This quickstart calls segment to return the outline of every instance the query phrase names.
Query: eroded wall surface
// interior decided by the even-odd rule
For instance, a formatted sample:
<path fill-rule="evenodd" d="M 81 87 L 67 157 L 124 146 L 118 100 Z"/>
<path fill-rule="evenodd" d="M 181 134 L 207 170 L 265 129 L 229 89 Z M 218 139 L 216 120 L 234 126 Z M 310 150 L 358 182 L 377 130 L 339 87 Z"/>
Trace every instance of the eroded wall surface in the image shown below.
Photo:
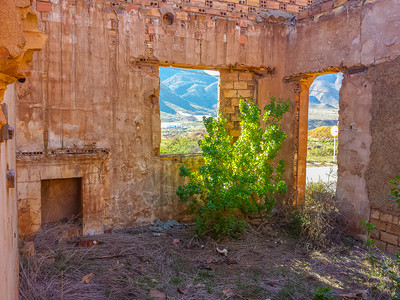
<path fill-rule="evenodd" d="M 292 108 L 281 123 L 288 135 L 280 155 L 287 163 L 286 179 L 291 189 L 285 199 L 299 200 L 304 190 L 308 107 L 308 89 L 313 79 L 320 74 L 340 71 L 344 73 L 343 87 L 340 94 L 339 172 L 337 197 L 343 203 L 342 212 L 348 223 L 349 231 L 360 234 L 359 221 L 369 219 L 371 207 L 385 212 L 387 199 L 377 200 L 378 186 L 385 186 L 393 166 L 390 154 L 378 156 L 374 146 L 380 144 L 379 125 L 393 118 L 394 112 L 383 108 L 397 92 L 390 84 L 396 80 L 396 59 L 400 54 L 399 40 L 400 8 L 396 0 L 354 1 L 316 1 L 309 10 L 300 11 L 297 22 L 287 13 L 267 11 L 261 0 L 254 4 L 227 2 L 138 2 L 130 3 L 99 1 L 37 1 L 36 5 L 40 18 L 40 28 L 50 36 L 46 49 L 36 56 L 31 78 L 17 86 L 18 102 L 17 140 L 18 168 L 21 174 L 27 174 L 28 167 L 37 164 L 40 171 L 34 183 L 25 185 L 34 190 L 46 176 L 42 175 L 59 163 L 66 166 L 83 156 L 87 162 L 80 170 L 91 167 L 99 150 L 106 153 L 100 158 L 107 167 L 98 171 L 108 185 L 93 202 L 94 211 L 104 203 L 103 220 L 95 226 L 124 226 L 150 222 L 155 218 L 184 218 L 184 208 L 177 201 L 174 190 L 182 180 L 176 173 L 183 158 L 160 157 L 159 153 L 160 137 L 159 87 L 158 66 L 171 66 L 215 69 L 221 72 L 219 110 L 229 118 L 229 130 L 234 137 L 239 134 L 238 103 L 239 97 L 254 96 L 262 108 L 274 96 L 292 99 Z M 32 210 L 22 193 L 18 199 L 20 210 L 20 225 L 28 234 L 40 229 L 39 206 Z M 394 71 L 385 77 L 376 76 L 386 64 Z M 397 128 L 385 125 L 386 134 L 396 136 Z M 373 177 L 373 170 L 387 170 L 387 175 Z M 18 184 L 29 182 L 28 175 L 18 177 Z M 187 163 L 197 166 L 199 162 L 186 158 Z M 379 94 L 380 89 L 394 92 Z"/>
<path fill-rule="evenodd" d="M 362 234 L 360 224 L 361 220 L 369 220 L 371 208 L 379 209 L 386 221 L 380 227 L 386 232 L 387 221 L 385 215 L 394 205 L 388 201 L 388 184 L 390 174 L 395 175 L 394 169 L 398 168 L 393 159 L 396 154 L 390 155 L 391 144 L 383 143 L 382 136 L 397 137 L 398 129 L 390 124 L 397 112 L 394 97 L 397 92 L 395 73 L 399 71 L 398 66 L 395 62 L 400 53 L 399 37 L 400 11 L 397 0 L 381 1 L 377 0 L 364 2 L 360 1 L 350 2 L 324 13 L 310 14 L 292 27 L 288 36 L 288 46 L 291 50 L 286 57 L 286 78 L 288 82 L 304 81 L 320 74 L 340 71 L 344 73 L 343 85 L 340 93 L 338 171 L 337 197 L 342 203 L 341 210 L 350 231 L 357 236 Z M 306 124 L 307 115 L 304 102 L 308 101 L 308 94 L 305 98 L 300 94 L 298 98 L 300 103 L 300 123 Z M 383 70 L 386 66 L 393 71 L 386 76 Z M 390 240 L 390 246 L 397 245 L 397 237 Z M 392 110 L 384 107 L 383 103 L 392 103 Z M 298 136 L 298 141 L 306 139 L 306 134 Z M 373 222 L 379 214 L 373 209 Z M 304 164 L 305 160 L 299 157 L 297 161 Z M 385 127 L 384 133 L 377 133 Z M 379 146 L 386 149 L 378 151 Z"/>
<path fill-rule="evenodd" d="M 240 97 L 257 97 L 258 82 L 263 79 L 277 78 L 277 66 L 285 63 L 278 59 L 285 50 L 287 24 L 293 16 L 285 14 L 280 16 L 267 15 L 256 21 L 256 13 L 233 11 L 229 18 L 221 13 L 228 4 L 208 10 L 205 3 L 192 3 L 182 7 L 175 2 L 135 3 L 99 1 L 72 1 L 35 2 L 40 21 L 39 26 L 49 37 L 45 49 L 36 55 L 32 69 L 32 75 L 25 83 L 17 85 L 17 151 L 19 223 L 22 234 L 35 233 L 41 227 L 40 208 L 40 180 L 68 178 L 58 171 L 58 164 L 76 170 L 75 175 L 91 186 L 92 196 L 87 196 L 88 217 L 94 209 L 96 218 L 104 223 L 91 224 L 83 211 L 83 233 L 98 232 L 102 227 L 119 227 L 152 222 L 156 218 L 186 218 L 185 210 L 174 194 L 177 185 L 185 182 L 177 175 L 181 160 L 172 160 L 160 156 L 159 151 L 161 135 L 158 67 L 171 65 L 191 68 L 214 69 L 221 71 L 219 109 L 230 121 L 228 126 L 232 135 L 239 136 L 238 106 Z M 95 154 L 103 150 L 107 153 L 100 158 L 107 167 L 97 171 L 107 184 L 100 192 L 102 186 L 85 179 L 86 170 L 97 163 Z M 75 163 L 84 157 L 85 164 Z M 287 154 L 289 164 L 293 155 Z M 188 163 L 194 159 L 184 158 Z"/>

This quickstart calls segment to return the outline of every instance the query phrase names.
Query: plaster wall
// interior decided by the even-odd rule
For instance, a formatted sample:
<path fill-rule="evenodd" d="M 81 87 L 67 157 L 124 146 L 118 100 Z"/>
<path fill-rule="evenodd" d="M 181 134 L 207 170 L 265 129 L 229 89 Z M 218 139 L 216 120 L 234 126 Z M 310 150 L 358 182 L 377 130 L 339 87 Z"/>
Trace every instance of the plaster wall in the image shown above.
<path fill-rule="evenodd" d="M 166 219 L 170 218 L 187 219 L 187 211 L 175 195 L 175 188 L 184 181 L 177 174 L 182 161 L 198 166 L 197 158 L 167 159 L 159 154 L 161 134 L 160 114 L 158 98 L 160 81 L 158 75 L 158 67 L 169 65 L 220 70 L 220 96 L 219 109 L 230 121 L 228 126 L 232 135 L 239 136 L 238 106 L 240 97 L 257 97 L 258 81 L 265 77 L 276 78 L 275 66 L 279 64 L 278 57 L 284 50 L 286 27 L 284 21 L 273 24 L 266 22 L 241 22 L 239 18 L 217 18 L 185 11 L 167 3 L 165 7 L 155 8 L 146 3 L 139 7 L 120 3 L 79 1 L 61 1 L 51 3 L 50 10 L 46 12 L 36 3 L 40 19 L 39 28 L 48 34 L 47 46 L 36 56 L 32 66 L 32 75 L 24 84 L 18 84 L 17 121 L 18 186 L 25 187 L 18 193 L 19 215 L 19 226 L 22 234 L 32 234 L 40 228 L 40 182 L 28 172 L 37 169 L 41 175 L 52 170 L 52 180 L 59 176 L 55 169 L 59 164 L 72 169 L 76 159 L 85 155 L 85 164 L 80 167 L 82 173 L 96 162 L 87 153 L 101 149 L 109 150 L 109 191 L 100 186 L 94 187 L 104 198 L 103 227 L 116 227 L 148 223 L 157 218 Z M 163 9 L 168 9 L 176 16 L 172 25 L 166 25 L 162 19 Z M 102 226 L 96 224 L 94 228 L 85 228 L 84 233 L 98 230 Z M 97 201 L 95 195 L 88 197 L 89 206 Z M 25 190 L 33 192 L 34 197 L 27 196 Z M 293 155 L 284 155 L 290 161 Z"/>
<path fill-rule="evenodd" d="M 0 275 L 1 273 L 0 288 L 4 299 L 18 299 L 18 251 L 17 212 L 15 192 L 15 188 L 10 186 L 11 182 L 7 180 L 6 175 L 10 170 L 15 169 L 15 139 L 0 143 L 0 231 Z M 8 120 L 9 124 L 15 124 L 14 99 L 14 86 L 10 85 L 6 91 L 2 103 L 7 105 L 9 109 Z"/>
<path fill-rule="evenodd" d="M 390 112 L 380 110 L 381 105 L 390 95 L 386 93 L 382 101 L 375 91 L 383 87 L 396 90 L 382 80 L 371 76 L 369 69 L 394 61 L 400 54 L 399 40 L 400 10 L 396 0 L 377 0 L 373 1 L 339 1 L 327 1 L 333 6 L 309 10 L 295 25 L 289 17 L 256 19 L 249 10 L 245 15 L 224 15 L 218 10 L 192 4 L 187 6 L 176 3 L 138 3 L 71 1 L 52 2 L 44 8 L 36 3 L 40 18 L 39 27 L 49 35 L 49 41 L 45 49 L 36 56 L 32 71 L 32 77 L 18 87 L 17 151 L 31 164 L 39 163 L 41 168 L 52 167 L 43 161 L 37 160 L 35 153 L 55 152 L 55 161 L 66 159 L 56 154 L 58 149 L 86 151 L 109 150 L 109 197 L 104 196 L 104 226 L 125 226 L 149 222 L 156 218 L 184 217 L 173 193 L 180 179 L 175 176 L 181 160 L 163 159 L 159 154 L 160 132 L 158 66 L 174 65 L 180 67 L 215 69 L 221 71 L 220 94 L 220 111 L 229 118 L 231 135 L 238 135 L 237 105 L 239 96 L 254 96 L 262 108 L 274 96 L 292 98 L 292 108 L 281 123 L 289 136 L 280 155 L 287 163 L 286 179 L 291 189 L 285 198 L 301 199 L 305 183 L 305 164 L 308 111 L 308 89 L 313 79 L 319 74 L 342 71 L 345 75 L 340 98 L 339 173 L 337 195 L 343 204 L 342 211 L 349 221 L 349 228 L 355 235 L 359 233 L 358 221 L 369 218 L 371 201 L 375 191 L 369 190 L 369 182 L 378 187 L 386 178 L 381 177 L 372 182 L 366 174 L 372 164 L 379 169 L 386 168 L 392 161 L 388 158 L 376 156 L 372 145 L 381 138 L 370 125 L 385 119 Z M 166 11 L 174 16 L 173 24 L 167 25 L 163 20 Z M 26 228 L 35 223 L 30 221 L 20 228 Z M 386 129 L 393 134 L 396 129 Z M 25 203 L 22 196 L 18 203 Z"/>

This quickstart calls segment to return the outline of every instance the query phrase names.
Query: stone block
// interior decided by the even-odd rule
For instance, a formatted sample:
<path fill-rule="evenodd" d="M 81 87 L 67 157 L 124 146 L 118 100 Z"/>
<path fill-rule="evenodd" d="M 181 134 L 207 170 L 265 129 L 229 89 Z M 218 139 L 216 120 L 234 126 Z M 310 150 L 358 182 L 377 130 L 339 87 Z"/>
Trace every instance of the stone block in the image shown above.
<path fill-rule="evenodd" d="M 220 87 L 222 89 L 234 89 L 234 83 L 232 82 L 221 82 Z"/>
<path fill-rule="evenodd" d="M 379 219 L 375 219 L 371 218 L 370 221 L 370 223 L 374 224 L 377 229 L 384 231 L 386 231 L 386 224 L 388 223 L 378 220 Z"/>
<path fill-rule="evenodd" d="M 385 213 L 381 213 L 380 216 L 380 220 L 385 222 L 389 222 L 392 223 L 392 217 L 394 217 L 390 214 Z"/>
<path fill-rule="evenodd" d="M 228 81 L 238 81 L 238 72 L 230 72 L 224 73 L 226 72 L 221 72 L 220 74 L 220 78 L 221 82 Z"/>
<path fill-rule="evenodd" d="M 237 81 L 239 82 L 235 82 L 234 85 L 234 89 L 243 90 L 243 89 L 247 89 L 247 82 L 243 81 Z"/>
<path fill-rule="evenodd" d="M 380 239 L 380 232 L 381 232 L 380 230 L 375 228 L 371 233 L 371 238 L 376 239 Z"/>
<path fill-rule="evenodd" d="M 225 114 L 233 114 L 235 111 L 233 106 L 229 106 L 225 107 L 223 111 L 224 111 Z"/>
<path fill-rule="evenodd" d="M 244 98 L 251 97 L 251 91 L 249 90 L 238 90 L 237 93 L 239 97 Z"/>
<path fill-rule="evenodd" d="M 379 219 L 380 213 L 380 211 L 376 209 L 372 209 L 371 212 L 371 218 L 378 219 Z"/>
<path fill-rule="evenodd" d="M 231 100 L 232 106 L 239 106 L 240 98 L 236 98 Z"/>
<path fill-rule="evenodd" d="M 252 79 L 252 73 L 248 72 L 243 72 L 239 73 L 239 81 L 252 81 L 253 77 Z"/>
<path fill-rule="evenodd" d="M 383 241 L 393 245 L 398 245 L 398 236 L 385 232 L 382 231 L 380 234 L 380 239 Z"/>
<path fill-rule="evenodd" d="M 387 249 L 386 249 L 389 253 L 393 254 L 397 254 L 400 250 L 400 248 L 397 246 L 392 245 L 388 244 L 387 247 Z"/>
<path fill-rule="evenodd" d="M 386 230 L 388 233 L 392 233 L 398 235 L 400 235 L 400 227 L 399 225 L 395 225 L 395 224 L 388 223 L 387 226 L 387 230 Z"/>
<path fill-rule="evenodd" d="M 384 242 L 378 240 L 378 241 L 375 242 L 376 247 L 379 247 L 377 248 L 383 251 L 386 251 L 386 246 L 388 245 Z"/>
<path fill-rule="evenodd" d="M 237 90 L 224 90 L 223 93 L 224 91 L 224 96 L 227 97 L 234 98 L 232 97 L 237 97 L 238 95 Z"/>
<path fill-rule="evenodd" d="M 36 3 L 36 8 L 38 12 L 50 12 L 51 10 L 52 4 L 48 2 L 45 2 L 39 1 L 37 2 Z"/>

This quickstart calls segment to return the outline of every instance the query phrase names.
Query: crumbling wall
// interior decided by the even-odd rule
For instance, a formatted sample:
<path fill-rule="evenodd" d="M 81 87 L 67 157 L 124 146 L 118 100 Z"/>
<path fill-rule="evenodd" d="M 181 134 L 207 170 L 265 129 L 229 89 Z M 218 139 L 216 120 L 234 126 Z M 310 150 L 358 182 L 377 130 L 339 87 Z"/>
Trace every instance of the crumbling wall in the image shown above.
<path fill-rule="evenodd" d="M 377 226 L 373 236 L 379 241 L 381 248 L 389 250 L 390 252 L 397 253 L 400 249 L 399 245 L 400 227 L 399 221 L 400 211 L 396 202 L 388 200 L 390 196 L 390 190 L 392 186 L 389 182 L 400 170 L 400 157 L 399 153 L 400 145 L 400 122 L 399 118 L 400 114 L 400 88 L 398 84 L 400 77 L 400 60 L 399 58 L 391 62 L 386 62 L 369 68 L 367 73 L 368 79 L 372 82 L 373 98 L 371 110 L 372 119 L 370 124 L 371 136 L 372 139 L 370 161 L 366 175 L 366 181 L 368 196 L 372 210 L 371 211 L 371 222 Z"/>
<path fill-rule="evenodd" d="M 387 186 L 381 176 L 377 176 L 376 182 L 371 186 L 371 166 L 378 170 L 385 170 L 394 161 L 388 156 L 374 160 L 372 148 L 376 140 L 381 148 L 383 144 L 378 142 L 379 136 L 373 133 L 375 115 L 380 117 L 378 122 L 387 128 L 391 128 L 385 121 L 391 117 L 381 115 L 387 113 L 373 107 L 381 107 L 379 98 L 371 86 L 379 86 L 383 89 L 388 89 L 388 85 L 382 80 L 377 82 L 376 78 L 369 75 L 375 67 L 387 61 L 394 61 L 400 54 L 399 39 L 397 28 L 400 15 L 400 10 L 396 1 L 375 0 L 366 2 L 358 1 L 354 2 L 350 1 L 325 13 L 317 13 L 310 17 L 304 18 L 293 27 L 288 35 L 288 46 L 291 50 L 286 57 L 287 62 L 285 71 L 287 82 L 301 82 L 309 78 L 325 73 L 342 71 L 344 75 L 343 85 L 340 93 L 338 171 L 337 197 L 342 203 L 341 210 L 348 222 L 350 232 L 356 235 L 361 234 L 360 221 L 369 219 L 370 206 L 376 206 L 370 195 L 381 192 L 380 186 Z M 303 97 L 299 91 L 300 105 L 304 111 L 308 97 Z M 300 110 L 300 124 L 306 124 L 307 115 Z M 297 162 L 305 164 L 305 157 L 298 157 Z M 304 134 L 299 136 L 299 141 L 307 139 Z M 380 199 L 381 203 L 387 202 L 386 198 Z M 301 90 L 308 89 L 305 84 Z M 305 169 L 299 165 L 299 170 Z"/>
<path fill-rule="evenodd" d="M 158 99 L 160 83 L 157 67 L 172 65 L 178 67 L 219 70 L 221 75 L 220 88 L 220 110 L 229 120 L 230 131 L 238 137 L 238 103 L 240 97 L 257 97 L 258 81 L 267 76 L 276 78 L 275 70 L 286 41 L 287 24 L 293 16 L 286 14 L 278 17 L 267 15 L 256 20 L 257 14 L 247 10 L 246 5 L 235 4 L 231 15 L 221 13 L 226 11 L 227 5 L 214 1 L 212 10 L 206 3 L 196 2 L 180 5 L 176 2 L 145 2 L 141 3 L 73 1 L 47 2 L 37 1 L 36 6 L 40 19 L 40 26 L 49 36 L 47 45 L 37 56 L 32 69 L 32 76 L 24 83 L 17 86 L 18 101 L 17 144 L 19 177 L 17 182 L 26 189 L 34 191 L 36 204 L 41 202 L 37 199 L 41 178 L 58 164 L 69 165 L 84 155 L 86 164 L 79 166 L 83 172 L 92 165 L 90 153 L 103 149 L 109 151 L 107 156 L 109 189 L 100 192 L 104 206 L 103 226 L 110 227 L 126 226 L 151 222 L 156 218 L 185 218 L 185 210 L 174 194 L 177 184 L 185 182 L 175 174 L 182 162 L 167 159 L 159 154 L 161 134 L 160 112 Z M 21 192 L 18 197 L 21 231 L 26 234 L 36 232 L 40 227 L 40 208 L 32 204 L 27 195 Z M 40 174 L 35 180 L 25 170 L 36 164 Z M 284 155 L 290 163 L 292 154 Z M 88 196 L 88 203 L 98 200 Z M 51 179 L 56 179 L 58 173 L 54 171 Z M 190 163 L 194 158 L 181 159 Z M 96 225 L 93 231 L 97 231 L 100 226 Z M 84 232 L 92 231 L 88 227 Z"/>

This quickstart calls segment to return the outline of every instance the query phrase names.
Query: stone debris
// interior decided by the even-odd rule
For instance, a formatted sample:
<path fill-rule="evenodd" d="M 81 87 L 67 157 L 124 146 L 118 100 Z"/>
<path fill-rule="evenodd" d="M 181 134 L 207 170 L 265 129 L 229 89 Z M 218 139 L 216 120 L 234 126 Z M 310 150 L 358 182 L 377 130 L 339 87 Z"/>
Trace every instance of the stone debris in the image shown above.
<path fill-rule="evenodd" d="M 183 224 L 182 224 L 175 220 L 170 220 L 166 222 L 163 222 L 160 220 L 158 218 L 152 226 L 149 226 L 149 229 L 153 231 L 164 231 L 174 229 L 187 227 Z"/>

